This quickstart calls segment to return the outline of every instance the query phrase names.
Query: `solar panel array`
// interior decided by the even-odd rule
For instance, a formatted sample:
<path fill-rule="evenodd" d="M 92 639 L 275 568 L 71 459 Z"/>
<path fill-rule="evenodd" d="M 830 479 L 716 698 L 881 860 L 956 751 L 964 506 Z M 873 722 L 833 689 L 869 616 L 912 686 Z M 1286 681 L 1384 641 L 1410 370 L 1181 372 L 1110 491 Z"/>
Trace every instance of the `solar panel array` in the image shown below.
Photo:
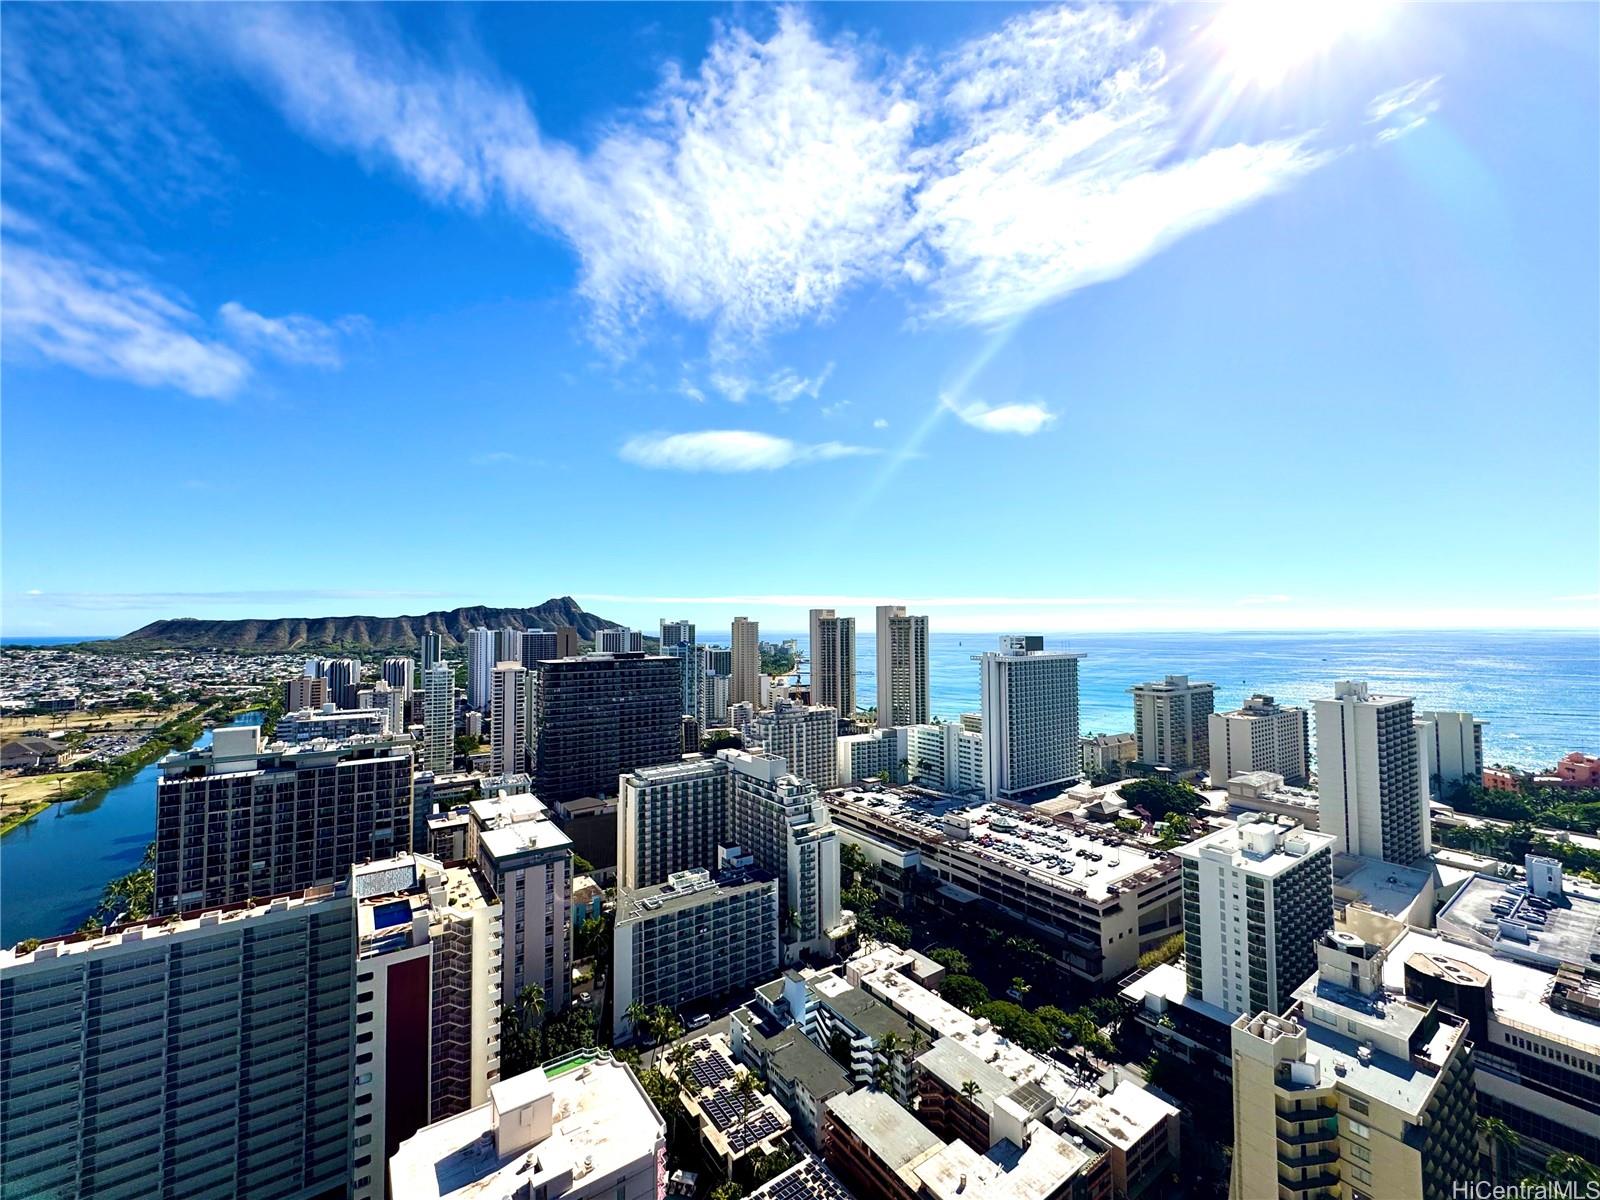
<path fill-rule="evenodd" d="M 759 1111 L 753 1110 L 749 1120 L 728 1135 L 729 1144 L 734 1155 L 740 1154 L 749 1147 L 769 1137 L 783 1132 L 785 1127 L 769 1109 L 763 1106 Z"/>
<path fill-rule="evenodd" d="M 735 1073 L 732 1064 L 721 1054 L 715 1052 L 693 1058 L 688 1067 L 688 1073 L 695 1084 L 702 1089 L 714 1088 L 720 1083 L 734 1078 Z"/>
<path fill-rule="evenodd" d="M 750 1194 L 749 1200 L 851 1200 L 850 1195 L 826 1169 L 813 1158 L 797 1166 Z"/>

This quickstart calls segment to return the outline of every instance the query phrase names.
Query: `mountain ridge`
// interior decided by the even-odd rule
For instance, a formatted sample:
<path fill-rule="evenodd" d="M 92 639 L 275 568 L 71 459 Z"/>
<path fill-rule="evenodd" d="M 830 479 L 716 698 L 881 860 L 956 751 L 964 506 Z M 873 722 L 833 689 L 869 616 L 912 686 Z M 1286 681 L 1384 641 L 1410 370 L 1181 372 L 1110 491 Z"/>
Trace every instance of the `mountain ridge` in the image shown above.
<path fill-rule="evenodd" d="M 592 641 L 598 629 L 619 627 L 618 623 L 585 611 L 571 596 L 561 596 L 532 607 L 467 606 L 415 615 L 381 617 L 369 615 L 240 619 L 169 618 L 155 621 L 111 641 L 110 646 L 222 650 L 264 653 L 333 648 L 358 649 L 415 649 L 423 632 L 438 633 L 445 648 L 463 645 L 467 630 L 475 627 L 524 629 L 569 626 L 577 630 L 581 638 Z"/>

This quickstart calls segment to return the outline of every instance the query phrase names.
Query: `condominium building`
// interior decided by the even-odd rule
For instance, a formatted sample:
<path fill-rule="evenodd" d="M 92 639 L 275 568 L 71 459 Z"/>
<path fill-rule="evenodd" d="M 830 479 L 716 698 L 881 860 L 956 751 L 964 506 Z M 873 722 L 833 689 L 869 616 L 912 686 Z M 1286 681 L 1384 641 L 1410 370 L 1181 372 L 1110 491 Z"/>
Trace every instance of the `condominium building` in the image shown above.
<path fill-rule="evenodd" d="M 304 1200 L 347 1193 L 353 1182 L 351 1082 L 356 1051 L 354 909 L 343 889 L 327 887 L 178 917 L 124 925 L 106 934 L 49 939 L 24 952 L 0 950 L 0 1122 L 4 1128 L 3 1192 L 7 1197 L 238 1197 L 242 1200 Z"/>
<path fill-rule="evenodd" d="M 812 704 L 832 706 L 839 715 L 847 719 L 853 716 L 856 708 L 855 618 L 838 616 L 834 609 L 811 609 L 809 615 L 809 644 L 811 698 Z"/>
<path fill-rule="evenodd" d="M 365 737 L 295 746 L 261 742 L 259 726 L 216 728 L 210 746 L 170 754 L 161 759 L 157 793 L 155 911 L 169 913 L 236 903 L 258 896 L 276 895 L 342 879 L 352 864 L 411 850 L 413 806 L 413 764 L 409 738 Z"/>
<path fill-rule="evenodd" d="M 361 683 L 362 669 L 359 660 L 350 658 L 324 660 L 322 664 L 322 675 L 327 684 L 328 700 L 341 709 L 354 709 L 357 704 L 357 692 Z"/>
<path fill-rule="evenodd" d="M 1453 790 L 1465 783 L 1477 783 L 1483 779 L 1483 721 L 1466 712 L 1422 711 L 1415 714 L 1418 721 L 1427 723 L 1422 740 L 1423 769 L 1429 778 L 1433 798 L 1447 802 Z"/>
<path fill-rule="evenodd" d="M 422 672 L 424 729 L 419 766 L 438 773 L 449 770 L 454 760 L 455 717 L 455 672 L 447 663 L 437 662 Z"/>
<path fill-rule="evenodd" d="M 467 630 L 466 656 L 468 669 L 467 696 L 468 707 L 481 712 L 489 706 L 493 680 L 494 665 L 501 660 L 498 650 L 499 637 L 497 632 L 483 627 Z"/>
<path fill-rule="evenodd" d="M 839 837 L 816 785 L 789 774 L 785 761 L 775 754 L 725 750 L 717 756 L 728 763 L 732 771 L 728 813 L 728 841 L 752 855 L 756 866 L 777 878 L 782 942 L 786 961 L 793 961 L 801 952 L 830 953 L 836 940 L 846 932 L 840 926 Z"/>
<path fill-rule="evenodd" d="M 491 795 L 468 804 L 471 819 L 467 832 L 467 855 L 483 871 L 502 907 L 501 996 L 509 1004 L 530 984 L 541 987 L 546 1010 L 554 1013 L 569 1003 L 572 959 L 571 905 L 573 844 L 535 796 L 525 793 Z"/>
<path fill-rule="evenodd" d="M 442 660 L 442 638 L 438 632 L 424 632 L 420 635 L 419 642 L 420 666 L 422 671 L 426 672 Z"/>
<path fill-rule="evenodd" d="M 1250 697 L 1237 711 L 1225 714 L 1213 713 L 1208 717 L 1209 771 L 1212 787 L 1223 787 L 1236 776 L 1254 771 L 1270 771 L 1280 776 L 1291 786 L 1303 786 L 1309 778 L 1309 759 L 1310 741 L 1308 712 L 1304 708 L 1278 705 L 1271 695 L 1257 694 Z"/>
<path fill-rule="evenodd" d="M 784 759 L 792 773 L 824 790 L 838 786 L 838 710 L 831 706 L 797 704 L 788 700 L 777 700 L 772 708 L 755 713 L 746 734 L 747 743 L 761 748 Z"/>
<path fill-rule="evenodd" d="M 527 764 L 529 700 L 529 670 L 519 661 L 501 661 L 493 670 L 490 703 L 491 717 L 490 740 L 490 770 L 496 776 L 522 772 Z"/>
<path fill-rule="evenodd" d="M 535 670 L 540 662 L 561 656 L 558 645 L 559 639 L 555 632 L 539 629 L 521 631 L 517 641 L 515 658 L 530 670 Z"/>
<path fill-rule="evenodd" d="M 1167 675 L 1164 680 L 1136 685 L 1128 690 L 1134 699 L 1135 734 L 1140 762 L 1177 771 L 1204 770 L 1209 766 L 1209 720 L 1214 708 L 1214 685 L 1206 682 L 1191 682 L 1186 675 Z"/>
<path fill-rule="evenodd" d="M 1072 782 L 1081 775 L 1078 674 L 1082 653 L 1029 650 L 1019 653 L 1005 651 L 985 653 L 981 659 L 982 731 L 984 742 L 985 791 L 992 798 L 1008 798 L 1046 787 Z"/>
<path fill-rule="evenodd" d="M 643 653 L 643 632 L 622 627 L 598 628 L 593 641 L 596 653 L 612 654 Z"/>
<path fill-rule="evenodd" d="M 726 760 L 715 758 L 691 760 L 635 770 L 622 778 L 619 788 L 617 870 L 619 889 L 634 890 L 662 884 L 677 872 L 716 865 L 719 845 L 728 844 L 728 799 L 731 788 L 731 768 Z"/>
<path fill-rule="evenodd" d="M 612 974 L 613 1036 L 620 1039 L 629 1031 L 628 1007 L 636 1001 L 651 1009 L 660 1004 L 677 1011 L 694 1002 L 748 988 L 757 980 L 770 977 L 779 967 L 779 932 L 778 883 L 772 875 L 758 870 L 731 868 L 714 873 L 701 868 L 676 872 L 663 883 L 635 890 L 619 889 L 613 936 Z"/>
<path fill-rule="evenodd" d="M 680 710 L 682 715 L 698 719 L 701 711 L 699 693 L 701 674 L 698 662 L 697 647 L 690 641 L 680 641 L 673 643 L 662 642 L 661 649 L 662 654 L 677 661 L 680 669 Z"/>
<path fill-rule="evenodd" d="M 336 740 L 353 737 L 382 735 L 388 733 L 388 712 L 370 708 L 336 709 L 330 704 L 320 708 L 285 712 L 276 723 L 273 736 L 274 741 L 295 745 L 321 740 Z"/>
<path fill-rule="evenodd" d="M 905 607 L 883 605 L 876 608 L 876 653 L 877 723 L 880 728 L 926 724 L 931 720 L 928 624 L 927 616 L 908 615 Z"/>
<path fill-rule="evenodd" d="M 696 641 L 696 627 L 694 623 L 685 619 L 674 620 L 662 619 L 660 623 L 660 644 L 663 649 L 668 646 L 683 643 L 694 645 Z"/>
<path fill-rule="evenodd" d="M 1420 1200 L 1448 1200 L 1461 1182 L 1480 1179 L 1474 1120 L 1476 1109 L 1470 1037 L 1466 1021 L 1430 1001 L 1416 1001 L 1383 985 L 1386 951 L 1348 932 L 1328 933 L 1317 945 L 1318 972 L 1296 989 L 1294 1003 L 1281 1017 L 1265 1011 L 1241 1016 L 1232 1025 L 1233 1099 L 1235 1134 L 1231 1195 L 1237 1200 L 1271 1196 L 1414 1197 Z"/>
<path fill-rule="evenodd" d="M 426 1127 L 402 1145 L 389 1164 L 390 1197 L 396 1200 L 653 1200 L 666 1193 L 666 1126 L 663 1118 L 628 1066 L 603 1051 L 583 1051 L 492 1085 L 488 1103 Z"/>
<path fill-rule="evenodd" d="M 552 802 L 592 795 L 615 795 L 620 775 L 638 768 L 673 761 L 681 755 L 681 689 L 678 660 L 663 656 L 624 652 L 551 660 L 541 663 L 534 688 L 534 771 L 537 793 Z"/>
<path fill-rule="evenodd" d="M 731 676 L 733 669 L 733 652 L 729 648 L 711 645 L 699 645 L 702 667 L 705 671 L 727 677 Z"/>
<path fill-rule="evenodd" d="M 910 727 L 901 727 L 876 728 L 867 733 L 841 736 L 837 739 L 837 786 L 844 786 L 872 779 L 881 779 L 886 782 L 907 783 L 910 757 L 909 737 Z"/>
<path fill-rule="evenodd" d="M 360 1127 L 353 1146 L 351 1200 L 383 1200 L 387 1162 L 402 1142 L 427 1124 L 487 1102 L 489 1089 L 499 1076 L 501 929 L 502 908 L 478 868 L 410 854 L 354 867 L 349 890 L 356 903 L 356 992 L 354 1010 L 359 1039 L 351 1095 Z"/>
<path fill-rule="evenodd" d="M 286 680 L 283 685 L 283 705 L 286 712 L 293 712 L 303 710 L 319 710 L 331 701 L 328 696 L 326 680 L 319 676 L 301 675 Z"/>
<path fill-rule="evenodd" d="M 383 732 L 402 735 L 407 733 L 406 708 L 407 692 L 380 679 L 370 688 L 361 689 L 358 693 L 358 710 L 366 709 L 380 712 L 384 717 Z"/>
<path fill-rule="evenodd" d="M 699 679 L 699 718 L 702 729 L 725 728 L 729 726 L 730 690 L 731 678 L 727 675 L 705 670 Z"/>
<path fill-rule="evenodd" d="M 1316 943 L 1333 925 L 1332 836 L 1305 830 L 1291 820 L 1246 814 L 1237 824 L 1180 847 L 1175 852 L 1182 864 L 1186 971 L 1189 993 L 1231 1014 L 1266 1011 L 1280 1013 L 1291 1003 L 1293 990 L 1316 970 Z"/>
<path fill-rule="evenodd" d="M 939 722 L 912 726 L 907 731 L 907 772 L 910 781 L 922 786 L 949 793 L 984 792 L 986 782 L 983 733 L 958 722 Z"/>
<path fill-rule="evenodd" d="M 570 626 L 558 626 L 555 631 L 557 640 L 556 652 L 554 657 L 559 658 L 577 657 L 581 652 L 581 637 L 578 630 Z"/>
<path fill-rule="evenodd" d="M 1133 732 L 1106 734 L 1093 734 L 1080 738 L 1082 760 L 1081 769 L 1085 775 L 1092 776 L 1124 769 L 1138 759 L 1138 738 Z"/>
<path fill-rule="evenodd" d="M 938 799 L 925 793 L 847 789 L 827 795 L 828 808 L 841 837 L 862 846 L 871 857 L 893 856 L 902 870 L 914 870 L 923 880 L 918 892 L 926 901 L 970 919 L 990 920 L 997 914 L 1023 926 L 1067 970 L 1086 981 L 1110 982 L 1132 971 L 1139 956 L 1183 929 L 1181 880 L 1176 859 L 1123 842 L 1108 828 L 1067 817 L 1053 818 L 968 799 Z"/>
<path fill-rule="evenodd" d="M 412 658 L 402 656 L 384 658 L 382 666 L 382 680 L 391 687 L 400 690 L 403 700 L 409 700 L 415 689 L 415 679 L 416 663 Z"/>
<path fill-rule="evenodd" d="M 1374 695 L 1363 681 L 1338 681 L 1333 699 L 1315 699 L 1317 770 L 1321 811 L 1319 829 L 1335 837 L 1335 851 L 1409 865 L 1428 855 L 1432 845 L 1427 790 L 1420 747 L 1423 735 L 1415 725 L 1412 698 Z"/>
<path fill-rule="evenodd" d="M 729 704 L 746 702 L 758 707 L 762 701 L 760 690 L 761 660 L 759 641 L 759 623 L 740 616 L 733 619 L 731 633 L 731 662 Z"/>

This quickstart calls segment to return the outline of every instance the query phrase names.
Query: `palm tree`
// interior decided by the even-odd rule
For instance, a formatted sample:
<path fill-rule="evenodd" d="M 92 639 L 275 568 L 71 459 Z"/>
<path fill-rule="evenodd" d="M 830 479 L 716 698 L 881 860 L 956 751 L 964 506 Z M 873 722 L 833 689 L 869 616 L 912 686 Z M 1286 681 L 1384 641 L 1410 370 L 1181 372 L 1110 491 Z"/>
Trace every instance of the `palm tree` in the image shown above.
<path fill-rule="evenodd" d="M 1600 1181 L 1600 1168 L 1579 1155 L 1567 1153 L 1554 1153 L 1547 1158 L 1545 1166 L 1546 1172 L 1552 1179 L 1585 1181 Z"/>
<path fill-rule="evenodd" d="M 734 1083 L 734 1091 L 740 1105 L 740 1125 L 744 1124 L 752 1107 L 760 1093 L 760 1086 L 754 1075 L 747 1071 L 742 1071 Z"/>
<path fill-rule="evenodd" d="M 1520 1145 L 1520 1136 L 1498 1117 L 1481 1117 L 1476 1118 L 1478 1133 L 1489 1145 L 1492 1177 L 1497 1182 L 1509 1178 L 1509 1170 L 1514 1152 Z"/>
<path fill-rule="evenodd" d="M 891 1080 L 895 1059 L 904 1051 L 906 1043 L 897 1033 L 891 1031 L 884 1034 L 878 1043 L 879 1062 L 874 1067 L 874 1083 L 881 1090 L 888 1090 L 883 1081 Z"/>
<path fill-rule="evenodd" d="M 688 1068 L 694 1054 L 692 1047 L 687 1044 L 681 1043 L 673 1046 L 667 1055 L 667 1059 L 672 1071 L 673 1076 L 681 1088 L 688 1085 Z"/>
<path fill-rule="evenodd" d="M 650 1010 L 640 1001 L 634 1000 L 625 1008 L 625 1015 L 631 1030 L 637 1035 L 647 1033 L 650 1016 Z"/>
<path fill-rule="evenodd" d="M 981 1094 L 982 1090 L 981 1086 L 976 1080 L 968 1079 L 962 1084 L 960 1089 L 962 1094 L 970 1101 L 975 1102 L 977 1096 Z"/>

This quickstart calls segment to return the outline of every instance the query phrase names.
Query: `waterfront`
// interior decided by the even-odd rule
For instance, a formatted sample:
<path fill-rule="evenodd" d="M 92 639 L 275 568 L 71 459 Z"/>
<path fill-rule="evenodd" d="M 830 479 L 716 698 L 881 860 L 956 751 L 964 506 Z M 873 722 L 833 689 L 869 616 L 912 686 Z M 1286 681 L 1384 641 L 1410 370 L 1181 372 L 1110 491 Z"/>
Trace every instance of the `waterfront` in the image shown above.
<path fill-rule="evenodd" d="M 0 945 L 11 945 L 22 938 L 45 936 L 72 931 L 93 912 L 107 882 L 137 868 L 155 834 L 155 798 L 160 766 L 152 763 L 118 786 L 95 798 L 54 805 L 0 838 Z M 260 723 L 261 712 L 248 712 L 235 719 L 237 724 Z M 197 747 L 209 744 L 211 733 L 206 729 L 194 743 Z"/>

